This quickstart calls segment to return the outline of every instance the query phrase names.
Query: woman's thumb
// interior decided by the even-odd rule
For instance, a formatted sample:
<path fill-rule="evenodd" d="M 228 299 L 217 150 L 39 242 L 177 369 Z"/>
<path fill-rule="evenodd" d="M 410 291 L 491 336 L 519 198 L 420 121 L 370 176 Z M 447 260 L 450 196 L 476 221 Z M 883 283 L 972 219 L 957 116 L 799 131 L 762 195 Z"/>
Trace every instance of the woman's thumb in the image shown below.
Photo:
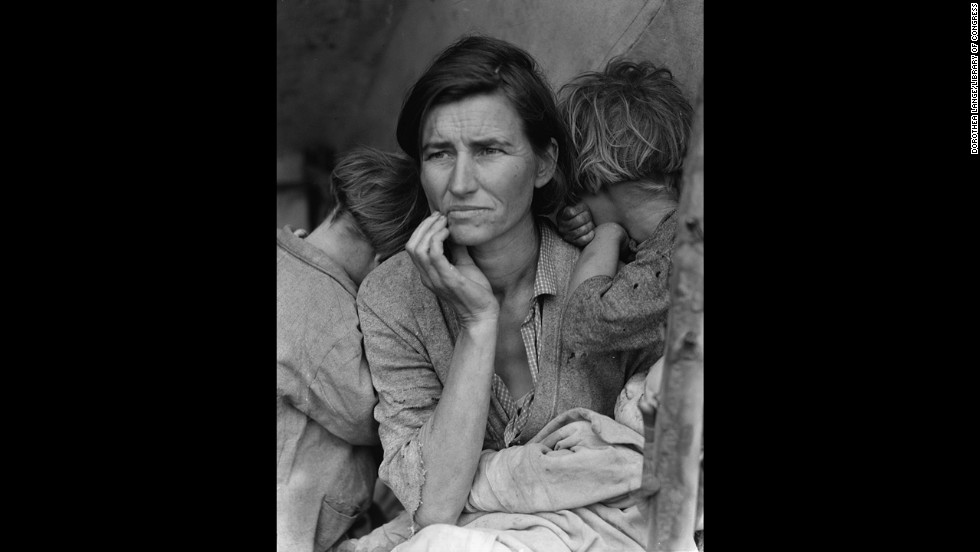
<path fill-rule="evenodd" d="M 469 265 L 473 264 L 472 258 L 471 258 L 465 245 L 460 245 L 453 242 L 449 242 L 449 249 L 451 256 L 451 262 L 455 265 Z"/>

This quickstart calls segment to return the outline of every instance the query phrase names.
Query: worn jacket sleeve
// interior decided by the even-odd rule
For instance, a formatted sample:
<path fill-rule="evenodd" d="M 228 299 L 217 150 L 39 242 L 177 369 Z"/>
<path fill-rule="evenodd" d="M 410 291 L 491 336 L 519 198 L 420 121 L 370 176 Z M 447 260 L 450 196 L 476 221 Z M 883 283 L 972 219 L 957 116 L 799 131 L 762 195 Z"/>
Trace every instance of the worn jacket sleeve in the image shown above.
<path fill-rule="evenodd" d="M 584 281 L 570 296 L 563 319 L 562 334 L 566 346 L 573 350 L 582 350 L 592 352 L 609 352 L 651 347 L 658 351 L 662 349 L 669 302 L 669 277 L 671 262 L 671 251 L 641 250 L 634 261 L 623 266 L 614 277 L 596 276 Z"/>
<path fill-rule="evenodd" d="M 353 445 L 378 445 L 377 425 L 372 415 L 376 399 L 366 360 L 362 352 L 361 333 L 357 327 L 357 314 L 353 298 L 348 299 L 337 293 L 338 297 L 320 297 L 315 310 L 305 303 L 309 298 L 304 294 L 280 297 L 279 335 L 277 373 L 277 387 L 287 402 L 338 437 Z"/>
<path fill-rule="evenodd" d="M 442 385 L 419 337 L 419 328 L 408 307 L 396 299 L 363 287 L 358 302 L 364 338 L 365 350 L 378 396 L 375 417 L 379 423 L 379 434 L 384 451 L 383 460 L 379 470 L 379 478 L 386 483 L 413 517 L 421 502 L 421 489 L 424 482 L 424 471 L 421 448 L 427 432 L 427 421 L 431 418 L 442 391 Z"/>

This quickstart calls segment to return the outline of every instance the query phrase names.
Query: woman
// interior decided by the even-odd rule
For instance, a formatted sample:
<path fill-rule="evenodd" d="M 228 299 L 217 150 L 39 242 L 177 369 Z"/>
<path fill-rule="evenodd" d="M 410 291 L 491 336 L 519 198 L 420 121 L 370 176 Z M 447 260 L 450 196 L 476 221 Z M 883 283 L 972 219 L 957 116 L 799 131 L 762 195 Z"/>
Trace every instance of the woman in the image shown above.
<path fill-rule="evenodd" d="M 402 252 L 367 276 L 357 297 L 366 353 L 379 400 L 375 413 L 385 454 L 378 476 L 390 486 L 419 526 L 456 522 L 466 502 L 481 452 L 525 443 L 557 415 L 573 407 L 583 407 L 611 417 L 618 394 L 631 373 L 656 361 L 646 353 L 575 355 L 563 349 L 558 331 L 570 273 L 580 252 L 560 239 L 546 217 L 562 202 L 571 165 L 567 137 L 550 90 L 529 54 L 501 40 L 468 36 L 445 50 L 413 86 L 402 108 L 396 131 L 400 147 L 419 164 L 422 190 L 433 214 L 421 223 Z"/>

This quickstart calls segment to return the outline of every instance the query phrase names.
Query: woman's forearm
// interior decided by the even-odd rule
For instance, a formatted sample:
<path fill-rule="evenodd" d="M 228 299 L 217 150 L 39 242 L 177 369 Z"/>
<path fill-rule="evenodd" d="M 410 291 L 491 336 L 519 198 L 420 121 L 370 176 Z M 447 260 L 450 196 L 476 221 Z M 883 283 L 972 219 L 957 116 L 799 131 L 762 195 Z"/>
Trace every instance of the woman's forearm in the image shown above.
<path fill-rule="evenodd" d="M 415 517 L 417 523 L 424 526 L 436 523 L 454 524 L 462 511 L 471 488 L 483 444 L 488 416 L 497 332 L 496 318 L 476 323 L 461 330 L 456 343 L 447 380 L 435 410 L 428 422 L 428 435 L 422 445 L 422 450 L 425 478 L 422 488 L 422 500 Z"/>

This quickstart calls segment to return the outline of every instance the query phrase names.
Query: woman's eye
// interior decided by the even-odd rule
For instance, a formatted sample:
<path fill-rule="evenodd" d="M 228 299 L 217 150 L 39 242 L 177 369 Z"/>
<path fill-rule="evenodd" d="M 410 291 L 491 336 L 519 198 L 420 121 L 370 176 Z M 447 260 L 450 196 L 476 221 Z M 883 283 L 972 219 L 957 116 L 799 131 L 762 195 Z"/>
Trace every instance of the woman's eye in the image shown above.
<path fill-rule="evenodd" d="M 426 156 L 426 160 L 433 160 L 445 158 L 448 154 L 444 151 L 438 151 L 430 153 Z"/>

